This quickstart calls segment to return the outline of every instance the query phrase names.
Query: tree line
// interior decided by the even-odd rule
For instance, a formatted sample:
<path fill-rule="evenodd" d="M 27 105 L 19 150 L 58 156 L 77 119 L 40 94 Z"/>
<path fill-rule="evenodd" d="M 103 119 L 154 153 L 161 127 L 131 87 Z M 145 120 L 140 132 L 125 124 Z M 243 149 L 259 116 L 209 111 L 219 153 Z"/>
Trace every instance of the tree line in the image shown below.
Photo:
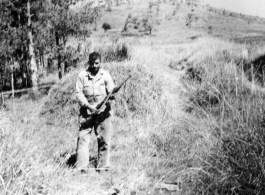
<path fill-rule="evenodd" d="M 89 37 L 92 29 L 96 29 L 97 23 L 101 15 L 101 11 L 99 7 L 93 7 L 86 5 L 77 10 L 73 8 L 77 0 L 1 0 L 0 5 L 0 75 L 1 79 L 0 84 L 0 90 L 7 90 L 17 88 L 21 88 L 32 87 L 34 93 L 38 94 L 38 80 L 42 70 L 50 68 L 53 60 L 57 62 L 58 75 L 61 80 L 69 65 L 70 67 L 72 51 L 66 47 L 67 40 L 71 37 Z"/>

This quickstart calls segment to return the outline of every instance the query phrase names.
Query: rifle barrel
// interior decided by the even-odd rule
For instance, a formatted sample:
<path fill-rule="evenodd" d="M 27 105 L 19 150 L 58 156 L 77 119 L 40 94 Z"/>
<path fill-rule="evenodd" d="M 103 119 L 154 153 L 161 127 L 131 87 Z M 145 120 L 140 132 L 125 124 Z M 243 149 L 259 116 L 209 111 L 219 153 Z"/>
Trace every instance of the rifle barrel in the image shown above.
<path fill-rule="evenodd" d="M 113 89 L 101 103 L 96 106 L 96 107 L 99 111 L 103 105 L 108 101 L 111 95 L 117 93 L 123 85 L 123 84 L 127 82 L 127 80 L 132 76 L 130 75 L 129 77 L 118 86 Z"/>
<path fill-rule="evenodd" d="M 127 81 L 131 76 L 130 74 L 127 79 L 126 79 L 118 86 L 114 88 L 112 93 L 117 93 L 120 89 Z"/>

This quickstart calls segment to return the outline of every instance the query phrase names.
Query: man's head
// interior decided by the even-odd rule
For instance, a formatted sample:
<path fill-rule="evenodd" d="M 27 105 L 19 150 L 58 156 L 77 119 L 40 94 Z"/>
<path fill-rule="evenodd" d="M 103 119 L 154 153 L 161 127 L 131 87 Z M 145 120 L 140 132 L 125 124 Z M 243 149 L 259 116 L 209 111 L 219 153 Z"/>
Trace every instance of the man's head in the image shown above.
<path fill-rule="evenodd" d="M 93 73 L 97 73 L 100 67 L 101 57 L 99 53 L 97 52 L 92 52 L 89 56 L 89 60 L 88 62 L 90 71 Z"/>

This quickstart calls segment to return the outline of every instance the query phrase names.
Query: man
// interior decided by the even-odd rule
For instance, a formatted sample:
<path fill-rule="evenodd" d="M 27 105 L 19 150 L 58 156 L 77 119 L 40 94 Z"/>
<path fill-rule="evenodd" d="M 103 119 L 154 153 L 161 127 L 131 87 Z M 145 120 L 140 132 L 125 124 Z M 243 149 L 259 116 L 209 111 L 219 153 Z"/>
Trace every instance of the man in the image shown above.
<path fill-rule="evenodd" d="M 110 74 L 106 71 L 100 68 L 101 57 L 99 53 L 94 52 L 89 55 L 88 67 L 87 70 L 82 71 L 78 76 L 76 84 L 76 96 L 80 106 L 79 122 L 80 124 L 77 147 L 77 158 L 76 167 L 85 173 L 88 167 L 89 161 L 89 144 L 92 131 L 94 128 L 95 135 L 97 136 L 98 146 L 98 161 L 97 170 L 108 170 L 110 166 L 110 147 L 111 125 L 111 107 L 108 102 L 106 105 L 99 113 L 92 117 L 89 116 L 96 111 L 96 106 L 103 101 L 107 94 L 111 92 L 114 88 L 114 84 Z"/>

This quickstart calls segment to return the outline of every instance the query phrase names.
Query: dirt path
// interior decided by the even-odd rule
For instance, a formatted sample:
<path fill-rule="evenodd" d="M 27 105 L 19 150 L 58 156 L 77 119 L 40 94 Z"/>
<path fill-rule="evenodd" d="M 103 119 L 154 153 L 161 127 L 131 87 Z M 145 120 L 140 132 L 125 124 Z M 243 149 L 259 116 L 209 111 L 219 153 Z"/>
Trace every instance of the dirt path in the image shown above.
<path fill-rule="evenodd" d="M 166 53 L 166 50 L 174 50 L 175 48 L 170 46 L 161 48 L 163 47 L 154 48 L 148 46 L 144 47 L 143 46 L 139 46 L 134 48 L 134 52 L 135 56 L 134 57 L 141 62 L 146 66 L 148 70 L 154 74 L 159 76 L 160 79 L 163 80 L 164 86 L 164 94 L 166 98 L 173 99 L 174 104 L 177 106 L 183 104 L 183 98 L 181 97 L 181 93 L 185 90 L 182 84 L 181 83 L 180 79 L 184 76 L 185 72 L 184 70 L 178 71 L 173 69 L 169 67 L 170 62 L 174 59 L 173 55 L 169 53 Z"/>

